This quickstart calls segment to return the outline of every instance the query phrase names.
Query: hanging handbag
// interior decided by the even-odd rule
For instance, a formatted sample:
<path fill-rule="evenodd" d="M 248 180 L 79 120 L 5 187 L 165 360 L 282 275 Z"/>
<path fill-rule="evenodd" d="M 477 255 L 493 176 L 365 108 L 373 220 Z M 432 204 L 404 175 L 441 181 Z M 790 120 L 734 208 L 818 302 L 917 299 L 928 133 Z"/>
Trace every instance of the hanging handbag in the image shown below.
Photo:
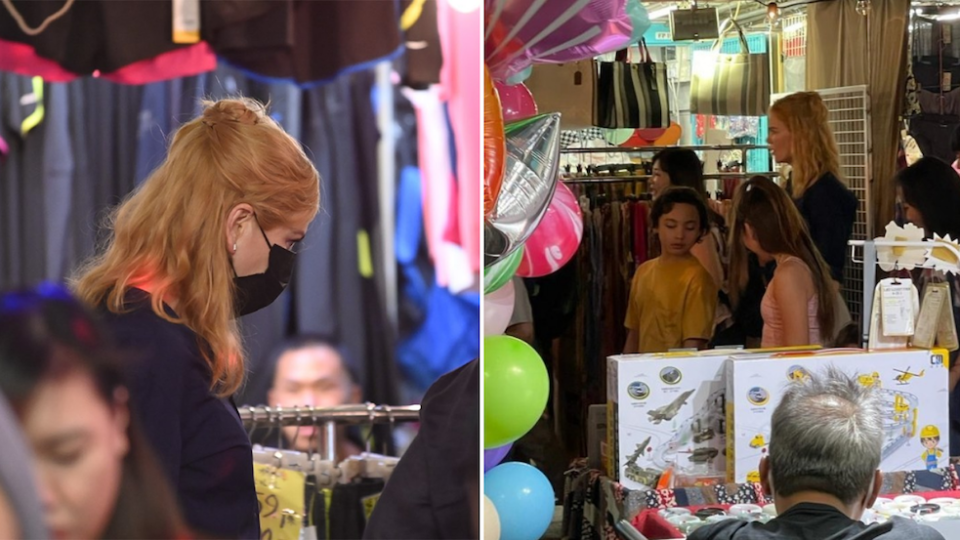
<path fill-rule="evenodd" d="M 560 64 L 534 64 L 530 77 L 524 82 L 533 95 L 540 112 L 561 112 L 561 129 L 566 130 L 577 130 L 591 128 L 596 74 L 596 68 L 592 59 Z"/>
<path fill-rule="evenodd" d="M 740 52 L 733 54 L 722 54 L 718 51 L 722 45 L 726 31 L 718 40 L 711 51 L 696 51 L 693 58 L 693 75 L 690 99 L 692 114 L 725 116 L 764 116 L 769 112 L 771 89 L 769 55 L 766 53 L 750 54 L 746 40 L 741 27 L 733 20 L 731 28 L 735 28 L 739 36 Z"/>
<path fill-rule="evenodd" d="M 666 64 L 653 62 L 643 41 L 640 41 L 640 50 L 642 58 L 641 63 L 628 63 L 628 49 L 618 51 L 614 62 L 597 62 L 599 67 L 594 102 L 594 125 L 605 128 L 666 128 L 670 126 L 669 86 Z"/>

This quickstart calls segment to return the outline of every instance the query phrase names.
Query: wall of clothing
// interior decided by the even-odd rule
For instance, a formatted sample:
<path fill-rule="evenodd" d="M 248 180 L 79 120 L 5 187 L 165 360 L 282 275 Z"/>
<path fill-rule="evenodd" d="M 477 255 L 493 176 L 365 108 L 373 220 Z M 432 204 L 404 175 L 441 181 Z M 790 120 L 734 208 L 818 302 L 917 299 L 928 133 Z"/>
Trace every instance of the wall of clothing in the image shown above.
<path fill-rule="evenodd" d="M 342 343 L 355 359 L 365 398 L 382 403 L 400 403 L 398 345 L 404 373 L 413 381 L 413 398 L 441 374 L 479 356 L 479 294 L 470 295 L 479 267 L 478 193 L 467 170 L 479 170 L 479 143 L 470 138 L 474 99 L 470 76 L 479 77 L 479 62 L 442 63 L 444 55 L 470 55 L 463 30 L 480 14 L 455 11 L 444 2 L 377 2 L 368 6 L 345 2 L 284 1 L 203 3 L 201 41 L 191 44 L 170 44 L 170 1 L 148 1 L 129 6 L 103 1 L 77 2 L 37 36 L 27 36 L 12 18 L 2 17 L 0 41 L 0 288 L 67 278 L 79 262 L 94 254 L 108 209 L 120 203 L 164 158 L 168 141 L 179 125 L 199 113 L 199 101 L 241 94 L 270 103 L 271 115 L 302 144 L 321 174 L 321 211 L 304 241 L 293 283 L 276 303 L 241 320 L 252 374 L 267 351 L 285 335 L 310 331 Z M 384 260 L 378 187 L 376 95 L 372 64 L 391 58 L 400 77 L 394 93 L 396 157 L 398 174 L 397 260 Z M 400 319 L 395 326 L 386 316 L 382 269 L 394 263 L 400 265 Z M 55 6 L 13 1 L 27 21 L 41 21 L 53 14 Z M 106 31 L 110 22 L 131 14 L 146 15 L 120 33 Z M 82 28 L 88 38 L 73 49 L 57 45 Z M 427 142 L 450 152 L 421 153 Z M 417 4 L 419 16 L 411 17 L 406 9 Z M 132 36 L 144 37 L 136 47 L 130 46 Z"/>
<path fill-rule="evenodd" d="M 560 437 L 571 456 L 581 455 L 586 446 L 586 423 L 589 404 L 606 403 L 606 357 L 622 351 L 627 335 L 624 325 L 631 281 L 636 268 L 650 257 L 652 248 L 648 227 L 649 201 L 630 194 L 629 184 L 570 184 L 580 202 L 584 225 L 581 244 L 575 259 L 554 275 L 528 281 L 537 339 L 546 357 L 551 359 L 554 382 L 554 410 Z M 551 348 L 550 341 L 559 339 L 559 346 Z"/>

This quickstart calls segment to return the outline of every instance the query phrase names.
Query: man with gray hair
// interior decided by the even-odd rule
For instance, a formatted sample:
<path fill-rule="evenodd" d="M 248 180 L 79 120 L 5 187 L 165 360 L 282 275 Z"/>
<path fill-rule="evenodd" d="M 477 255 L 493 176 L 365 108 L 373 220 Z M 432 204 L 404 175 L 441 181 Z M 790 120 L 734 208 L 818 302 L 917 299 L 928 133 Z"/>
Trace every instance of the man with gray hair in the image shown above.
<path fill-rule="evenodd" d="M 796 381 L 788 388 L 773 415 L 769 454 L 761 459 L 759 469 L 763 489 L 774 496 L 778 517 L 766 523 L 726 520 L 694 531 L 689 540 L 765 540 L 769 539 L 892 540 L 943 540 L 943 536 L 933 529 L 905 518 L 895 517 L 886 522 L 867 525 L 859 521 L 865 510 L 872 506 L 881 489 L 882 474 L 878 471 L 884 434 L 879 396 L 872 388 L 866 388 L 838 369 L 830 368 L 822 375 L 815 375 Z"/>

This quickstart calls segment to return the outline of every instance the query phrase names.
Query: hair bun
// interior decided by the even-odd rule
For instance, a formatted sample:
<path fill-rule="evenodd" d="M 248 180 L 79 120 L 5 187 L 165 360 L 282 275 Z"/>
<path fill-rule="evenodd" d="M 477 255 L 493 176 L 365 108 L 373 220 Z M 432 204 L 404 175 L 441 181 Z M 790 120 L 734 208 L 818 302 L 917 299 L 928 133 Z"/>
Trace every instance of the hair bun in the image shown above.
<path fill-rule="evenodd" d="M 211 127 L 221 123 L 230 122 L 248 125 L 258 124 L 266 115 L 265 106 L 255 100 L 247 98 L 234 98 L 230 99 L 223 99 L 215 102 L 203 101 L 204 109 L 202 116 L 202 122 Z"/>

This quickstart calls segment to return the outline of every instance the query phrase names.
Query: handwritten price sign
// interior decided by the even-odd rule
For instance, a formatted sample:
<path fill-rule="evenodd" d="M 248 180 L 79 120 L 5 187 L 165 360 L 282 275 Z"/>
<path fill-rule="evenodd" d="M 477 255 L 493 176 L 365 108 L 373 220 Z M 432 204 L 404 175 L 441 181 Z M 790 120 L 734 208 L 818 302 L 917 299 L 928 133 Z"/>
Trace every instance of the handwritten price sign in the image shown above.
<path fill-rule="evenodd" d="M 265 464 L 254 464 L 254 471 L 259 507 L 261 535 L 261 540 L 299 540 L 303 523 L 304 507 L 305 478 L 302 472 L 281 469 Z"/>

